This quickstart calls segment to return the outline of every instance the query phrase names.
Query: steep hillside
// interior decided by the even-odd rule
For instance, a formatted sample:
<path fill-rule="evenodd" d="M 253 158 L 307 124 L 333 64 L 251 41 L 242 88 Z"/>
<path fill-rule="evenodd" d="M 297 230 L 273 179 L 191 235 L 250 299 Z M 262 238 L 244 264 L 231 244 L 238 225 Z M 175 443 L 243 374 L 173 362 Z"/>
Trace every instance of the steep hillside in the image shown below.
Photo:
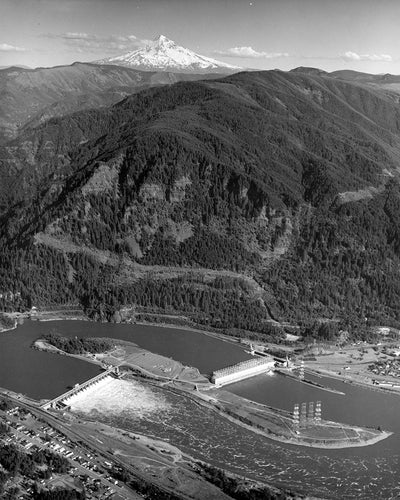
<path fill-rule="evenodd" d="M 144 90 L 107 109 L 79 113 L 51 120 L 25 134 L 3 151 L 1 169 L 9 184 L 2 191 L 0 278 L 4 291 L 0 300 L 4 308 L 79 302 L 91 316 L 119 319 L 122 308 L 134 308 L 136 313 L 182 315 L 199 323 L 234 332 L 246 330 L 256 335 L 280 335 L 274 320 L 302 323 L 306 334 L 332 337 L 344 325 L 362 333 L 366 321 L 397 322 L 400 278 L 400 198 L 398 182 L 400 151 L 400 109 L 392 95 L 324 75 L 275 71 L 243 73 L 212 81 L 178 83 L 172 86 Z M 318 328 L 329 320 L 331 328 Z"/>

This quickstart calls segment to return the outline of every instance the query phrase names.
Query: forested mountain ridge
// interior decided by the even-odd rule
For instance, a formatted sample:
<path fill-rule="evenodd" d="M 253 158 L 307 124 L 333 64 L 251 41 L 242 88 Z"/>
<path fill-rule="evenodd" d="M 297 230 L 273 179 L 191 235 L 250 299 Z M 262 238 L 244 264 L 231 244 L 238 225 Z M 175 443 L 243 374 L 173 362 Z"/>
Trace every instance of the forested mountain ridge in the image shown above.
<path fill-rule="evenodd" d="M 195 74 L 182 74 L 169 72 L 143 71 L 123 67 L 85 63 L 75 63 L 71 65 L 32 69 L 16 67 L 0 69 L 0 143 L 4 143 L 8 138 L 13 138 L 25 128 L 32 128 L 55 116 L 61 116 L 75 111 L 112 105 L 126 96 L 144 88 L 157 85 L 171 84 L 181 80 L 195 80 L 201 77 Z M 208 76 L 202 75 L 202 80 Z"/>
<path fill-rule="evenodd" d="M 292 70 L 290 72 L 300 73 L 317 76 L 322 76 L 347 81 L 354 84 L 358 84 L 372 88 L 378 89 L 382 92 L 386 92 L 394 98 L 398 103 L 399 99 L 395 94 L 400 94 L 400 75 L 384 74 L 373 74 L 360 72 L 352 70 L 339 70 L 328 73 L 317 68 L 307 67 L 299 67 Z"/>
<path fill-rule="evenodd" d="M 398 322 L 400 248 L 398 167 L 400 158 L 400 109 L 392 93 L 319 74 L 272 72 L 239 73 L 220 80 L 178 83 L 172 86 L 144 90 L 107 109 L 88 111 L 53 119 L 24 134 L 3 149 L 2 175 L 9 181 L 2 193 L 0 281 L 14 295 L 0 298 L 5 308 L 79 301 L 92 317 L 117 318 L 116 312 L 125 307 L 185 315 L 198 322 L 216 327 L 272 334 L 270 319 L 309 323 L 326 320 L 348 322 L 354 330 L 368 321 Z M 329 336 L 333 333 L 326 328 L 320 334 Z"/>

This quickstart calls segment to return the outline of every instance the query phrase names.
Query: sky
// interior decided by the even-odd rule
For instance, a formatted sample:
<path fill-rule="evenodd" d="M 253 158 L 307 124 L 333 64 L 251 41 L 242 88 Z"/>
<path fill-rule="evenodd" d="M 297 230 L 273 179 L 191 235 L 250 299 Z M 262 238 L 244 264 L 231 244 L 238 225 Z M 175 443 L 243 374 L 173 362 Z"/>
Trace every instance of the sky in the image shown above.
<path fill-rule="evenodd" d="M 17 64 L 32 67 L 70 64 L 76 61 L 90 61 L 121 54 L 140 48 L 158 35 L 163 34 L 177 43 L 200 54 L 245 68 L 287 70 L 300 66 L 318 67 L 324 70 L 352 69 L 363 72 L 400 74 L 400 0 L 142 0 L 0 0 L 0 66 Z"/>

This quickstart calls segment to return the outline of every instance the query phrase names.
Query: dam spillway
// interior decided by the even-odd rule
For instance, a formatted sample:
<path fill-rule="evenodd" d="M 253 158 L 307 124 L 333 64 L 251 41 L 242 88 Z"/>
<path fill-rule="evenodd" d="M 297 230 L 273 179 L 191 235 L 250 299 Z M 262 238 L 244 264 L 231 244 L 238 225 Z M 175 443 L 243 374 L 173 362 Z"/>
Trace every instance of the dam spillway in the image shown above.
<path fill-rule="evenodd" d="M 70 390 L 63 394 L 41 405 L 43 409 L 53 408 L 66 407 L 71 398 L 77 394 L 87 390 L 92 387 L 114 376 L 119 376 L 119 372 L 118 368 L 110 368 L 81 384 L 76 384 L 76 386 Z"/>
<path fill-rule="evenodd" d="M 273 369 L 274 365 L 274 360 L 270 356 L 266 357 L 259 357 L 241 362 L 213 372 L 211 382 L 220 387 L 221 386 L 242 380 L 267 372 Z"/>

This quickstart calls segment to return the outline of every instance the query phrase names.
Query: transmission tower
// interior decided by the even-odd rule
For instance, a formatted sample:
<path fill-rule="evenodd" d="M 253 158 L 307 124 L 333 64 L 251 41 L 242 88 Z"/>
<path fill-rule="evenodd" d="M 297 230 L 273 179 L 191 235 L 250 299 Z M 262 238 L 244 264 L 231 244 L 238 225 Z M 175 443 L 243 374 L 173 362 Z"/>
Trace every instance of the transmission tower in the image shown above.
<path fill-rule="evenodd" d="M 315 412 L 315 420 L 316 422 L 320 422 L 321 420 L 321 411 L 322 413 L 321 406 L 321 401 L 317 401 L 316 403 Z"/>
<path fill-rule="evenodd" d="M 300 413 L 299 412 L 299 404 L 296 403 L 294 406 L 292 420 L 294 427 L 298 428 L 299 424 Z"/>

